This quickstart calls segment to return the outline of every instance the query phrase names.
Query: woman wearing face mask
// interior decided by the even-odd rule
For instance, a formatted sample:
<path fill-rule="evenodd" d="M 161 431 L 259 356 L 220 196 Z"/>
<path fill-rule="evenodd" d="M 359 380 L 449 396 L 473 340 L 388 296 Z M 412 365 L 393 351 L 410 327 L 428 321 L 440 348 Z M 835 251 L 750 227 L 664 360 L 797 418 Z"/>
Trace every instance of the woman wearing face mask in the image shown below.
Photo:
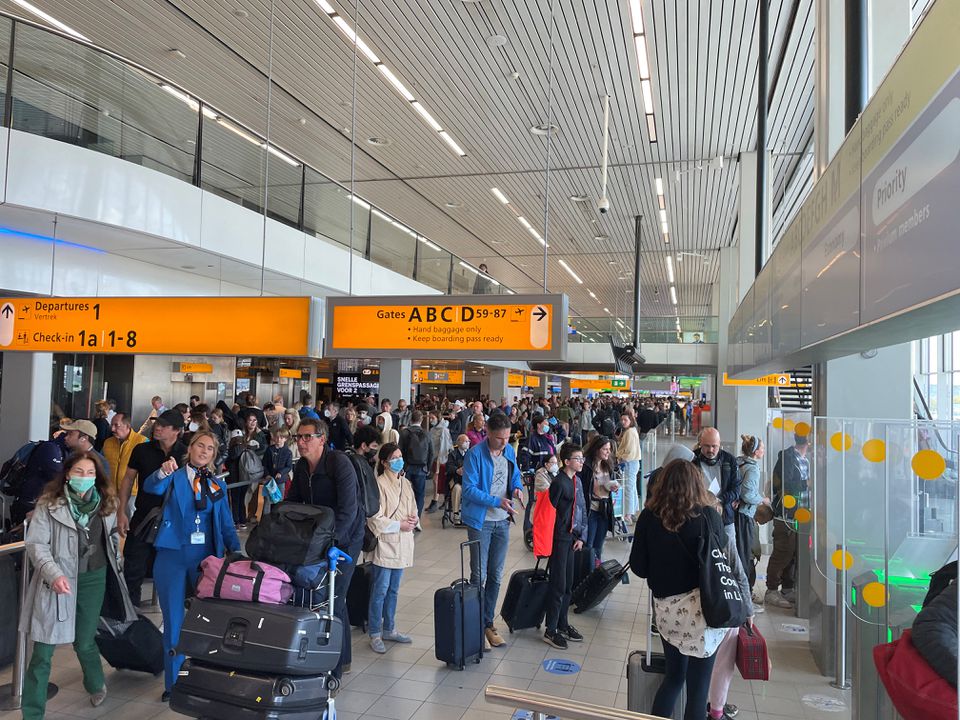
<path fill-rule="evenodd" d="M 435 495 L 426 511 L 430 513 L 435 512 L 447 492 L 446 460 L 453 445 L 449 430 L 449 422 L 436 411 L 431 411 L 428 416 L 429 434 L 436 460 L 429 472 L 435 477 Z"/>
<path fill-rule="evenodd" d="M 573 587 L 574 565 L 574 553 L 582 548 L 587 533 L 585 500 L 578 475 L 584 460 L 582 449 L 577 445 L 568 442 L 560 450 L 559 458 L 564 467 L 557 472 L 557 458 L 550 456 L 545 467 L 554 467 L 554 474 L 547 487 L 550 503 L 556 510 L 555 525 L 550 530 L 553 534 L 549 566 L 550 589 L 546 609 L 544 641 L 557 649 L 567 649 L 567 642 L 583 642 L 583 636 L 568 622 L 567 615 Z"/>
<path fill-rule="evenodd" d="M 581 475 L 585 494 L 589 502 L 587 539 L 585 544 L 593 550 L 595 566 L 600 564 L 604 542 L 613 522 L 613 507 L 610 495 L 621 487 L 615 478 L 615 468 L 611 458 L 612 452 L 611 440 L 607 436 L 597 435 L 590 443 L 584 452 L 585 460 Z"/>
<path fill-rule="evenodd" d="M 376 469 L 380 500 L 380 508 L 377 514 L 367 519 L 367 525 L 379 541 L 372 555 L 372 572 L 368 613 L 368 629 L 371 647 L 378 654 L 386 653 L 385 640 L 400 643 L 410 643 L 412 638 L 397 631 L 395 621 L 398 592 L 404 568 L 411 567 L 414 561 L 414 544 L 413 531 L 418 523 L 417 507 L 411 484 L 401 477 L 404 462 L 398 444 L 388 443 L 380 447 Z"/>
<path fill-rule="evenodd" d="M 534 480 L 536 493 L 542 492 L 548 490 L 553 479 L 561 469 L 556 455 L 551 454 L 546 460 L 543 466 L 539 468 L 536 472 Z"/>
<path fill-rule="evenodd" d="M 537 470 L 544 465 L 549 457 L 556 454 L 556 450 L 554 440 L 550 432 L 551 428 L 548 420 L 542 414 L 535 417 L 536 423 L 534 428 L 526 442 L 521 449 L 520 455 L 518 459 L 522 470 L 532 472 Z"/>
<path fill-rule="evenodd" d="M 448 453 L 446 465 L 446 475 L 450 498 L 450 510 L 452 514 L 452 519 L 455 525 L 460 525 L 460 510 L 462 491 L 463 468 L 465 457 L 470 448 L 470 440 L 464 433 L 457 437 L 456 444 Z"/>
<path fill-rule="evenodd" d="M 104 601 L 108 572 L 114 575 L 114 586 L 122 588 L 123 604 L 119 620 L 130 622 L 136 619 L 136 612 L 126 595 L 119 551 L 115 541 L 117 500 L 113 486 L 96 452 L 78 452 L 65 459 L 63 475 L 49 482 L 38 502 L 25 536 L 26 554 L 35 568 L 20 617 L 20 629 L 34 640 L 33 653 L 25 675 L 22 698 L 22 716 L 28 720 L 38 720 L 44 717 L 52 658 L 56 645 L 72 642 L 83 673 L 83 685 L 94 708 L 103 703 L 107 693 L 99 651 L 95 642 L 98 621 Z"/>
<path fill-rule="evenodd" d="M 184 602 L 187 588 L 196 586 L 201 561 L 212 554 L 222 558 L 228 553 L 239 552 L 240 545 L 223 487 L 213 475 L 217 446 L 215 436 L 210 431 L 197 431 L 189 444 L 185 466 L 181 467 L 172 457 L 144 481 L 144 491 L 156 495 L 163 495 L 170 489 L 170 501 L 165 504 L 162 521 L 154 544 L 156 551 L 154 578 L 163 618 L 163 636 L 165 655 L 165 690 L 161 699 L 166 702 L 184 659 L 182 655 L 174 655 L 184 615 Z"/>

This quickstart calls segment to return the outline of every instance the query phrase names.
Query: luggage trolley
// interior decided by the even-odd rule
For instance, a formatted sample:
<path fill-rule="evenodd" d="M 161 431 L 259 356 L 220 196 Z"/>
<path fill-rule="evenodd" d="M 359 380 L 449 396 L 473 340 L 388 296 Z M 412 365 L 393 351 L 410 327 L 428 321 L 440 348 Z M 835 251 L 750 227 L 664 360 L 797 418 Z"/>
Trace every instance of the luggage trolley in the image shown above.
<path fill-rule="evenodd" d="M 175 712 L 205 720 L 337 720 L 335 701 L 341 682 L 331 672 L 304 673 L 302 668 L 284 672 L 266 673 L 248 657 L 238 660 L 246 644 L 255 645 L 256 620 L 252 623 L 243 614 L 243 609 L 258 608 L 253 614 L 275 612 L 280 614 L 307 613 L 315 613 L 314 619 L 327 623 L 325 633 L 328 643 L 340 642 L 340 623 L 334 615 L 337 567 L 340 562 L 353 562 L 352 557 L 333 546 L 327 551 L 326 572 L 320 572 L 313 585 L 294 595 L 294 605 L 265 605 L 217 600 L 212 609 L 222 608 L 228 614 L 237 605 L 236 617 L 230 620 L 225 632 L 216 622 L 222 618 L 200 617 L 194 628 L 188 628 L 189 618 L 185 622 L 178 648 L 188 657 L 173 688 L 170 706 Z M 308 639 L 304 638 L 291 657 L 302 659 L 310 652 Z M 314 603 L 314 595 L 325 590 L 322 602 Z M 336 660 L 341 655 L 337 647 Z"/>

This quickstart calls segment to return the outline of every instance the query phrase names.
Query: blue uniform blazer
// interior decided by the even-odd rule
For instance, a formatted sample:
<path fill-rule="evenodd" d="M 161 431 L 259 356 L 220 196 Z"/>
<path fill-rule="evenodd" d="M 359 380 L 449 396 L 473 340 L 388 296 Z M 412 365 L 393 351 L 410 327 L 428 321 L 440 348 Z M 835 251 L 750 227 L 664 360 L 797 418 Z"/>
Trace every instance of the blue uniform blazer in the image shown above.
<path fill-rule="evenodd" d="M 190 536 L 194 529 L 195 512 L 193 485 L 188 476 L 187 469 L 183 467 L 178 469 L 172 474 L 163 478 L 159 477 L 159 470 L 150 475 L 144 482 L 143 487 L 146 492 L 156 495 L 164 495 L 170 482 L 174 483 L 172 495 L 165 508 L 160 527 L 154 544 L 156 548 L 179 550 L 190 543 Z M 239 552 L 240 544 L 227 499 L 226 490 L 224 496 L 213 503 L 211 518 L 212 522 L 214 555 L 224 558 L 225 552 Z"/>

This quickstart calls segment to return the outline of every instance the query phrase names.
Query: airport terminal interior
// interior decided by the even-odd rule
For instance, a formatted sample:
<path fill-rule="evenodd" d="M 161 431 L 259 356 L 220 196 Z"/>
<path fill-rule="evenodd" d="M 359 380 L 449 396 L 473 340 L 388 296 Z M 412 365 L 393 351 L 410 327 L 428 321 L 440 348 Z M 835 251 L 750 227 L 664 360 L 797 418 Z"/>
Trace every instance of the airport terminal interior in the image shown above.
<path fill-rule="evenodd" d="M 957 718 L 960 491 L 960 204 L 960 0 L 126 0 L 0 0 L 0 719 L 246 720 L 757 719 L 903 720 Z"/>

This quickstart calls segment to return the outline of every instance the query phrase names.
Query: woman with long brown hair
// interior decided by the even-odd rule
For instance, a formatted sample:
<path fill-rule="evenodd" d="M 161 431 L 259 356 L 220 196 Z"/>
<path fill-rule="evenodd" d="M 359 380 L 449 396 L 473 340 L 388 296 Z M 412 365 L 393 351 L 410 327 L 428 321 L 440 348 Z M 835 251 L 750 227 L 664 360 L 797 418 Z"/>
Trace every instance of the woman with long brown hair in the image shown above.
<path fill-rule="evenodd" d="M 704 532 L 710 532 L 721 542 L 726 540 L 716 498 L 705 489 L 700 469 L 687 460 L 674 460 L 662 469 L 645 507 L 638 518 L 630 560 L 630 569 L 638 576 L 646 579 L 652 595 L 666 662 L 665 677 L 648 712 L 654 715 L 671 718 L 677 700 L 685 684 L 687 689 L 687 703 L 684 715 L 685 720 L 702 720 L 706 715 L 708 694 L 717 649 L 727 634 L 727 630 L 707 627 L 700 606 L 700 578 L 699 545 Z"/>
<path fill-rule="evenodd" d="M 592 550 L 595 566 L 601 562 L 603 546 L 607 534 L 613 526 L 613 507 L 611 494 L 621 488 L 616 477 L 616 469 L 611 438 L 603 435 L 596 435 L 588 444 L 584 450 L 585 461 L 581 472 L 581 476 L 588 509 L 586 546 Z"/>
<path fill-rule="evenodd" d="M 34 640 L 33 653 L 25 675 L 22 699 L 22 714 L 28 720 L 44 718 L 51 663 L 56 644 L 73 643 L 83 674 L 83 685 L 94 707 L 102 705 L 107 693 L 99 651 L 95 641 L 98 621 L 104 604 L 108 573 L 112 573 L 123 597 L 119 620 L 130 622 L 136 620 L 136 613 L 127 596 L 117 538 L 116 523 L 117 500 L 114 485 L 104 469 L 98 453 L 88 451 L 71 454 L 63 463 L 63 473 L 48 484 L 38 501 L 28 526 L 25 539 L 27 556 L 35 568 L 20 618 L 20 629 Z"/>

